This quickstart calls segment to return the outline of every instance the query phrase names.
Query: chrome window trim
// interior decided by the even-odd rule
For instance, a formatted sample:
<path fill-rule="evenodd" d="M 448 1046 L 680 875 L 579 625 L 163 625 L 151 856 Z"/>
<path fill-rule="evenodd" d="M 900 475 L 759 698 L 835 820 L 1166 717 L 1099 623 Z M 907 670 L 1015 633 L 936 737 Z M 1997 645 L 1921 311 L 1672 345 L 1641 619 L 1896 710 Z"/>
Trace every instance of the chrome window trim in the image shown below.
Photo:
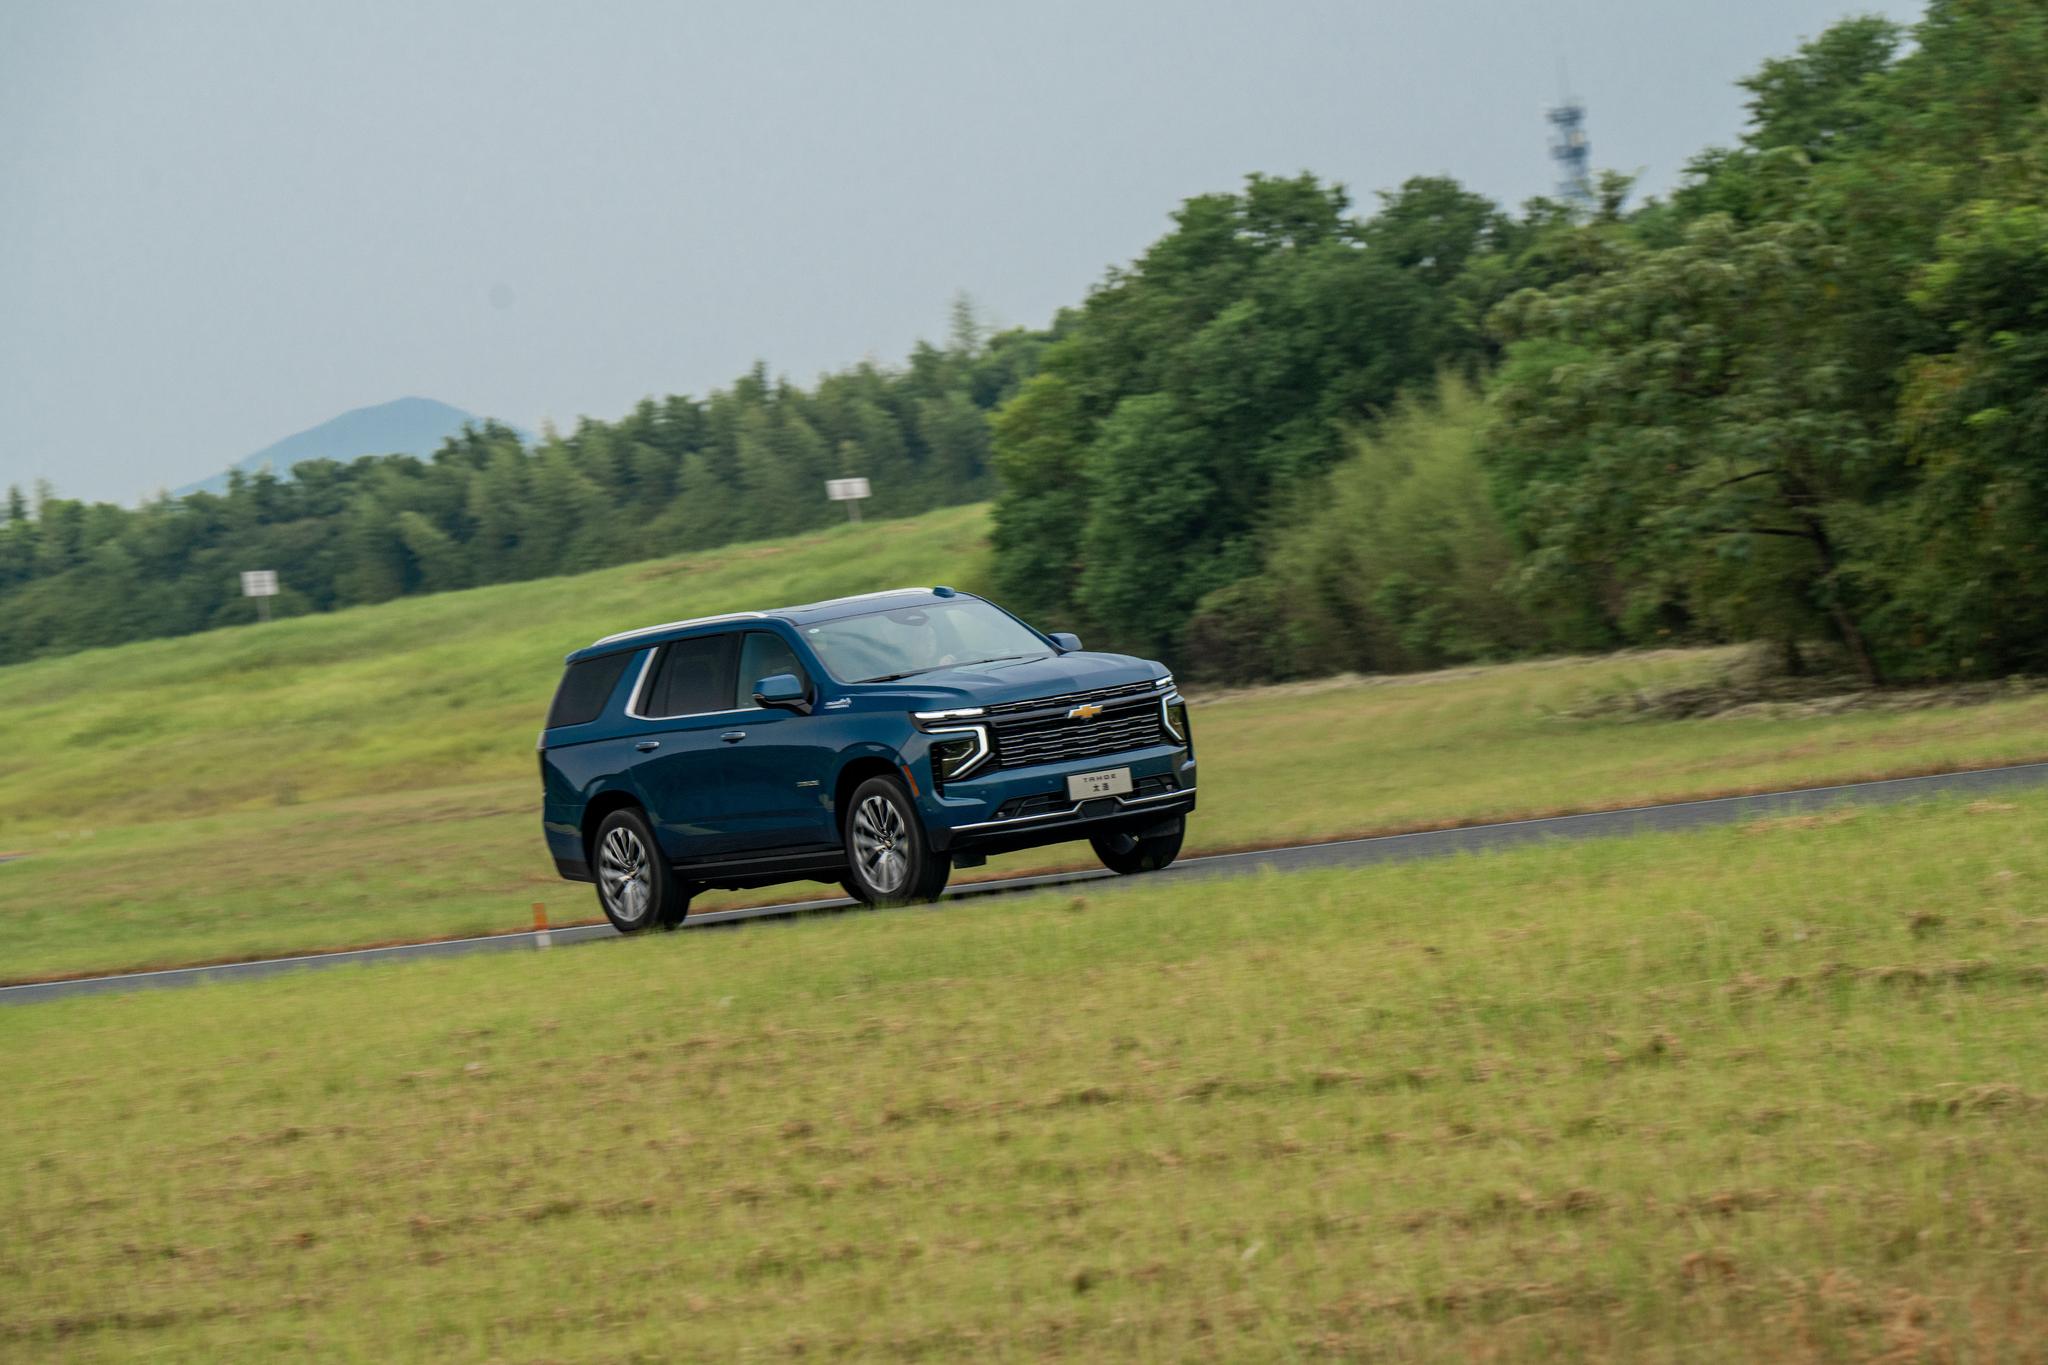
<path fill-rule="evenodd" d="M 1067 809 L 959 825 L 952 828 L 955 833 L 1070 817 L 1078 813 L 1086 803 L 1077 803 Z M 1197 791 L 1197 787 L 1190 786 L 1169 792 L 1143 796 L 1118 796 L 1113 799 L 1121 806 L 1129 807 L 1169 801 L 1192 795 Z"/>
<path fill-rule="evenodd" d="M 934 780 L 949 782 L 964 779 L 978 770 L 994 756 L 985 724 L 955 727 L 930 729 L 924 732 L 933 736 L 960 735 L 972 736 L 976 740 L 977 749 L 964 766 L 941 780 L 934 763 Z"/>
<path fill-rule="evenodd" d="M 661 647 L 655 646 L 647 649 L 626 708 L 626 714 L 629 718 L 645 720 L 650 718 L 641 713 L 640 706 L 654 661 L 659 657 Z"/>
<path fill-rule="evenodd" d="M 634 720 L 655 722 L 693 718 L 760 714 L 765 708 L 755 707 L 706 711 L 657 716 L 645 714 L 639 709 L 656 659 L 669 642 L 648 647 L 647 659 L 643 662 L 625 713 Z"/>

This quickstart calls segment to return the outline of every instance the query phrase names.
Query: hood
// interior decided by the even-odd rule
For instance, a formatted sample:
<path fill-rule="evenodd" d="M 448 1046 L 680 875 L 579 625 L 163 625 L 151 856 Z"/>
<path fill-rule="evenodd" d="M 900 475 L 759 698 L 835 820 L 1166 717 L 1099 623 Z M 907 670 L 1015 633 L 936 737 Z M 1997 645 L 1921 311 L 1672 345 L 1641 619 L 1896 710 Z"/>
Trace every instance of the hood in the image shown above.
<path fill-rule="evenodd" d="M 1076 651 L 1033 659 L 995 662 L 935 670 L 891 683 L 852 687 L 847 690 L 860 694 L 882 693 L 905 698 L 910 709 L 929 710 L 983 706 L 1115 686 L 1145 684 L 1168 673 L 1161 664 L 1130 656 L 1089 651 Z"/>

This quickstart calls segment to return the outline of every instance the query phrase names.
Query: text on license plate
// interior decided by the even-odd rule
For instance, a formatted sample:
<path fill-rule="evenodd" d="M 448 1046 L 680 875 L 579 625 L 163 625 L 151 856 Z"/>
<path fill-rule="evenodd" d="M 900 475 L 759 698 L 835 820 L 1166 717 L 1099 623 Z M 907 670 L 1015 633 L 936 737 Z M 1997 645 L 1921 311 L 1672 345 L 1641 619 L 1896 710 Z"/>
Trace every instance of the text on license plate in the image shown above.
<path fill-rule="evenodd" d="M 1077 801 L 1104 796 L 1125 794 L 1132 791 L 1131 769 L 1127 768 L 1112 769 L 1074 775 L 1067 778 L 1068 799 Z"/>

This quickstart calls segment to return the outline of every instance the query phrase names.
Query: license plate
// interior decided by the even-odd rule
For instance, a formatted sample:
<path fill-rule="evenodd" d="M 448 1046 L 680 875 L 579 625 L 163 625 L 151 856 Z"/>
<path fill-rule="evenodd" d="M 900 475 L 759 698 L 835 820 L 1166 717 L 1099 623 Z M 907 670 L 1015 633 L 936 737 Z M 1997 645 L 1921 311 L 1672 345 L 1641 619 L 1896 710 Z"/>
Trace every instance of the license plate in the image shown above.
<path fill-rule="evenodd" d="M 1118 768 L 1070 776 L 1066 781 L 1069 800 L 1080 801 L 1098 797 L 1125 794 L 1132 791 L 1131 769 Z"/>

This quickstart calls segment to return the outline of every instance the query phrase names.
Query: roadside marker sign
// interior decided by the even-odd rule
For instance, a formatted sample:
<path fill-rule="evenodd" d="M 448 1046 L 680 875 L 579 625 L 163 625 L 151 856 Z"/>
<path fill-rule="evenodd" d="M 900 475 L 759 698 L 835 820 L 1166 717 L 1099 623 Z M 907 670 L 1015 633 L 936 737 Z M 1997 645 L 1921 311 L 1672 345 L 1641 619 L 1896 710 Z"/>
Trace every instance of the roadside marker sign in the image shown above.
<path fill-rule="evenodd" d="M 826 480 L 826 487 L 828 500 L 847 502 L 850 522 L 859 522 L 859 501 L 871 496 L 870 480 L 864 476 Z"/>
<path fill-rule="evenodd" d="M 241 571 L 240 575 L 242 596 L 257 599 L 258 621 L 267 622 L 270 618 L 270 608 L 269 599 L 279 594 L 278 576 L 276 570 Z"/>

